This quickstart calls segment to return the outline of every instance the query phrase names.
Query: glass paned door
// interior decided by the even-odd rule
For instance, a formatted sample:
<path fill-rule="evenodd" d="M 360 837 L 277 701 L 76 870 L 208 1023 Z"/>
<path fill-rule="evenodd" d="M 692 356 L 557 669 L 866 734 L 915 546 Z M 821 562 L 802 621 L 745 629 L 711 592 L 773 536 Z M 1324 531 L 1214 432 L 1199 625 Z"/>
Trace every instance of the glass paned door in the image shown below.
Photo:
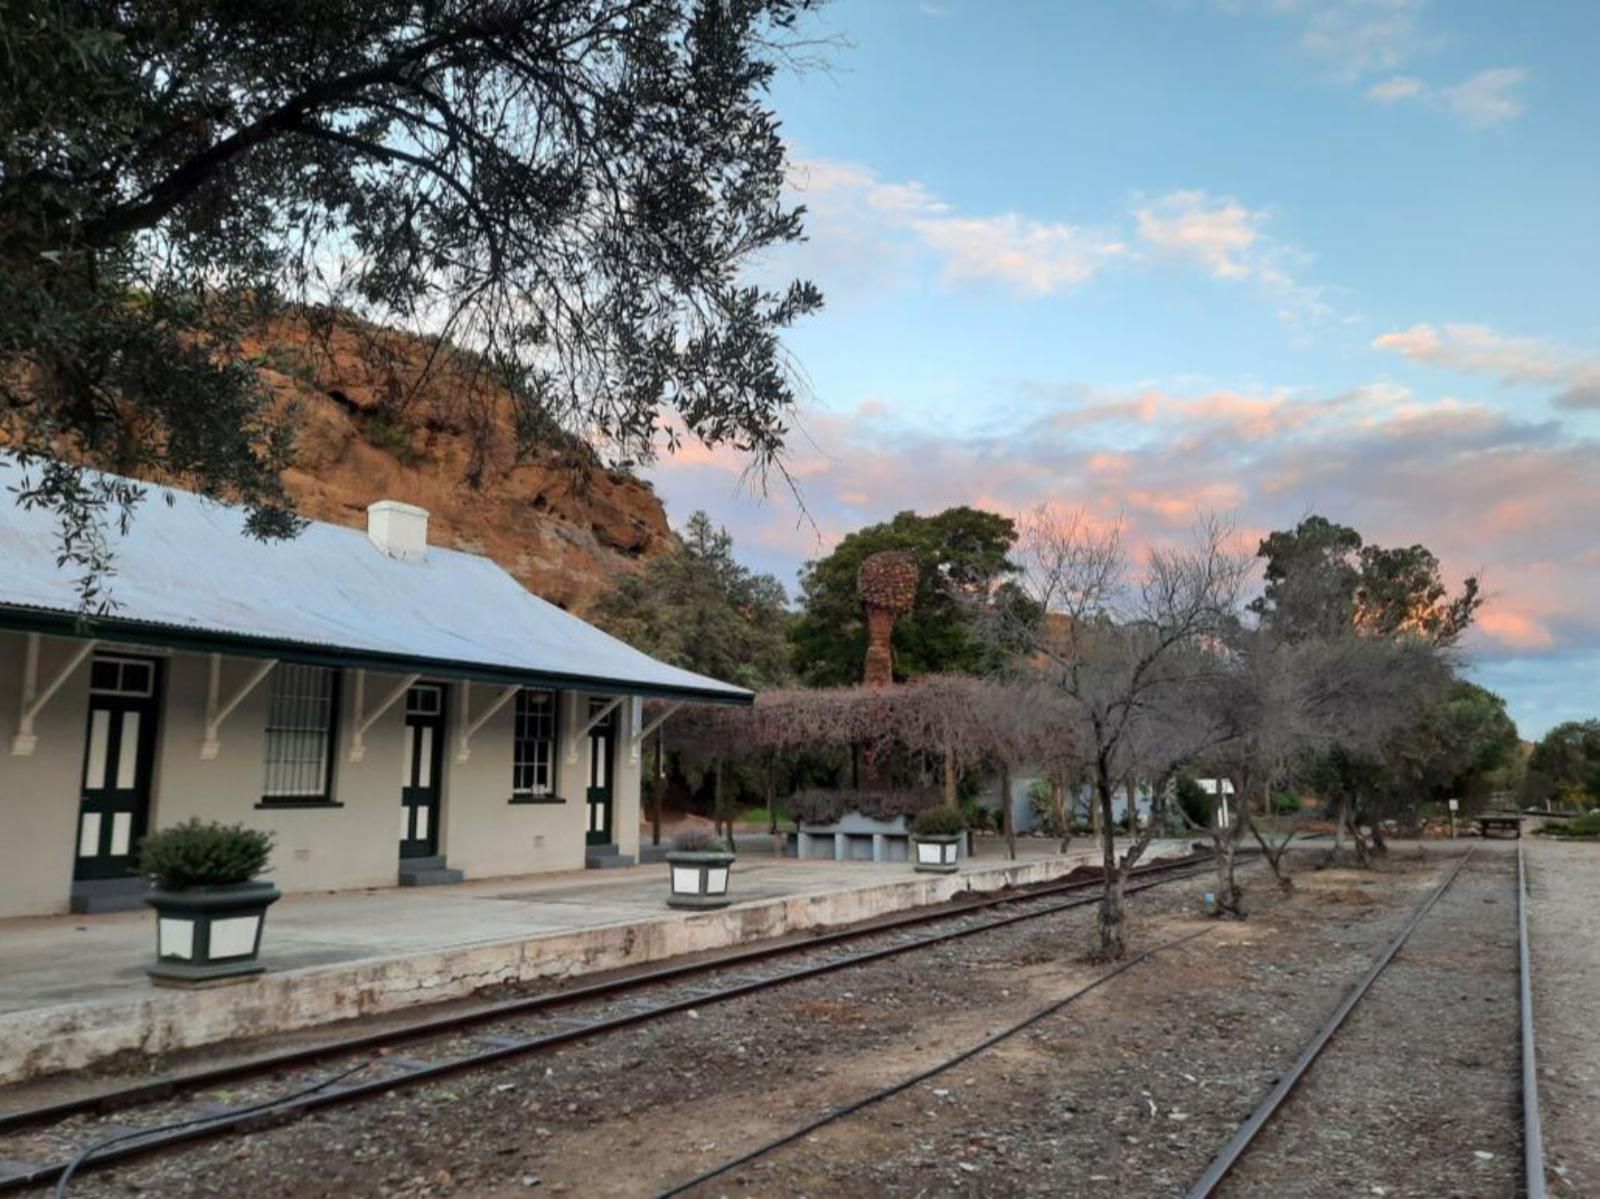
<path fill-rule="evenodd" d="M 441 785 L 442 747 L 444 728 L 444 686 L 439 684 L 419 684 L 408 689 L 403 743 L 400 854 L 402 858 L 428 857 L 437 854 Z"/>
<path fill-rule="evenodd" d="M 613 774 L 616 713 L 615 709 L 590 730 L 586 750 L 586 795 L 588 820 L 585 844 L 595 845 L 610 844 L 613 839 Z M 590 699 L 588 709 L 590 720 L 612 702 L 607 699 Z"/>
<path fill-rule="evenodd" d="M 83 880 L 129 877 L 134 873 L 139 842 L 147 829 L 158 711 L 157 694 L 158 662 L 150 659 L 96 655 L 91 664 L 91 686 L 73 878 Z"/>

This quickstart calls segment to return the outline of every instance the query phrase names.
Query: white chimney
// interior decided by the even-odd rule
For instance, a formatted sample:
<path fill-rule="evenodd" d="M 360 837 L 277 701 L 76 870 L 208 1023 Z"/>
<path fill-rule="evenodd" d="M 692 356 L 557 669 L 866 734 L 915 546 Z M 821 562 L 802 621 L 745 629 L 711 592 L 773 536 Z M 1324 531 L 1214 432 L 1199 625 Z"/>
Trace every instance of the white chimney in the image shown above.
<path fill-rule="evenodd" d="M 392 500 L 381 500 L 368 506 L 368 537 L 374 546 L 388 556 L 405 561 L 418 562 L 424 559 L 427 543 L 428 511 L 420 507 Z"/>

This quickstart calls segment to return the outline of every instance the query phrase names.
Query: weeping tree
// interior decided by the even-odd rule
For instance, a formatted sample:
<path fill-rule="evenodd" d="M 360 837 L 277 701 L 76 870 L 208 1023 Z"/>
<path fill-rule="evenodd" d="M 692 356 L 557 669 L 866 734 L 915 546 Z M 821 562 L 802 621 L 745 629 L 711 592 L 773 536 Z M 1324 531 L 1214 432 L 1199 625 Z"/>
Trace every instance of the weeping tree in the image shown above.
<path fill-rule="evenodd" d="M 907 815 L 941 801 L 941 792 L 926 783 L 929 762 L 954 759 L 971 768 L 986 763 L 1008 772 L 1018 764 L 1055 760 L 1070 753 L 1071 731 L 1058 694 L 1034 680 L 935 676 L 893 687 L 783 688 L 760 692 L 752 706 L 685 705 L 665 725 L 668 743 L 714 770 L 738 763 L 768 771 L 783 757 L 819 751 L 862 749 L 877 758 L 911 767 L 916 779 L 873 791 L 849 789 L 826 794 L 828 812 L 817 812 L 818 819 L 830 819 L 853 806 L 881 816 Z"/>
<path fill-rule="evenodd" d="M 813 0 L 450 0 L 425 4 L 348 0 L 122 5 L 13 0 L 0 30 L 0 441 L 32 464 L 20 501 L 59 513 L 62 559 L 83 569 L 83 602 L 94 605 L 111 558 L 105 524 L 128 519 L 142 491 L 80 470 L 83 461 L 243 501 L 252 535 L 283 538 L 299 527 L 278 475 L 293 453 L 297 414 L 272 406 L 242 340 L 275 316 L 336 310 L 461 346 L 514 395 L 520 441 L 565 428 L 625 463 L 685 436 L 746 451 L 760 469 L 779 462 L 795 395 L 778 336 L 822 301 L 809 282 L 756 283 L 748 268 L 765 252 L 802 237 L 802 211 L 783 200 L 786 149 L 767 95 L 776 71 L 808 54 L 796 26 Z"/>
<path fill-rule="evenodd" d="M 1070 734 L 1090 779 L 1098 815 L 1104 879 L 1099 925 L 1099 951 L 1111 959 L 1125 955 L 1123 902 L 1127 877 L 1166 820 L 1167 797 L 1178 771 L 1214 747 L 1226 732 L 1205 701 L 1222 664 L 1221 645 L 1238 623 L 1248 559 L 1231 548 L 1231 528 L 1218 518 L 1201 518 L 1188 545 L 1151 548 L 1136 568 L 1123 544 L 1120 526 L 1100 526 L 1084 512 L 1040 507 L 1023 522 L 1021 587 L 1045 617 L 1030 623 L 1000 616 L 1002 636 L 1025 647 L 1023 658 L 1038 681 L 1054 689 L 1067 715 Z M 1115 837 L 1115 799 L 1124 795 L 1132 827 L 1129 842 L 1119 855 Z M 1151 797 L 1151 819 L 1141 829 L 1135 814 L 1141 786 Z"/>

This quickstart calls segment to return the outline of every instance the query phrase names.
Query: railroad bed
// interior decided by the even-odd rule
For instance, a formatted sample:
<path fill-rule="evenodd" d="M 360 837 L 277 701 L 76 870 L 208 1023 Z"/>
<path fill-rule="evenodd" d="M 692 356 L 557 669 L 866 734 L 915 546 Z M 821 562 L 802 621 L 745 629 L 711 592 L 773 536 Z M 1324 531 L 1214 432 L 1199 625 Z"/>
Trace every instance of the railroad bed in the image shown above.
<path fill-rule="evenodd" d="M 405 1090 L 797 981 L 857 967 L 1098 902 L 1099 879 L 1085 879 L 974 899 L 797 942 L 765 945 L 500 1004 L 243 1063 L 146 1083 L 0 1116 L 0 1194 L 57 1185 L 61 1179 L 128 1161 Z M 1212 871 L 1208 858 L 1142 866 L 1128 888 L 1130 893 Z"/>
<path fill-rule="evenodd" d="M 1189 1199 L 1208 1199 L 1213 1195 L 1345 1195 L 1371 1174 L 1404 1178 L 1403 1195 L 1544 1196 L 1545 1182 L 1529 984 L 1524 854 L 1520 842 L 1515 857 L 1467 851 L 1230 1142 L 1189 1192 Z M 1443 1059 L 1454 1063 L 1449 1090 L 1439 1089 L 1432 1065 Z"/>

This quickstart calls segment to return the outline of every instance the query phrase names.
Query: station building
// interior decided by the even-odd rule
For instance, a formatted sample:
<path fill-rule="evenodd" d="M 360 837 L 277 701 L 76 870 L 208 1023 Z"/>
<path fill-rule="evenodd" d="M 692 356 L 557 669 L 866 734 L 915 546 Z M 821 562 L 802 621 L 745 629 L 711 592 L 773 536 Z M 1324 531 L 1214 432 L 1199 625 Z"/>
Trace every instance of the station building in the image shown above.
<path fill-rule="evenodd" d="M 270 879 L 287 892 L 382 887 L 572 869 L 637 854 L 644 700 L 749 703 L 750 692 L 657 661 L 533 595 L 488 558 L 427 544 L 427 512 L 392 500 L 370 505 L 366 531 L 313 521 L 293 540 L 264 543 L 245 534 L 243 510 L 156 486 L 124 536 L 110 536 L 114 562 L 105 611 L 85 611 L 74 567 L 59 565 L 56 517 L 18 505 L 12 492 L 24 473 L 13 459 L 0 454 L 0 917 L 140 907 L 136 851 L 144 831 L 198 817 L 266 829 L 275 837 Z"/>

